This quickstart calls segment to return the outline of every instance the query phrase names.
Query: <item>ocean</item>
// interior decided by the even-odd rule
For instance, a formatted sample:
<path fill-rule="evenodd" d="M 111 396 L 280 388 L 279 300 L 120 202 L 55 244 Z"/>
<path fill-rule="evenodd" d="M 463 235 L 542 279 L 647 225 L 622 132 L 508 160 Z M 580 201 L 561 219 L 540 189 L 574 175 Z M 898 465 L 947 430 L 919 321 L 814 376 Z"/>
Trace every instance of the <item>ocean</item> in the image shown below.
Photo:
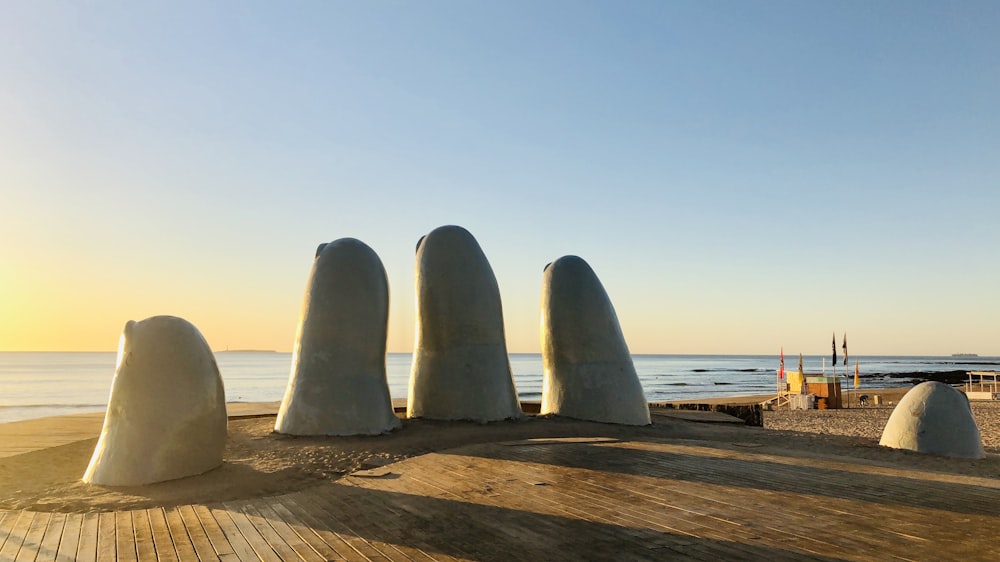
<path fill-rule="evenodd" d="M 103 411 L 106 407 L 116 359 L 115 352 L 0 352 L 0 423 L 48 416 Z M 635 355 L 633 359 L 648 401 L 661 401 L 774 393 L 779 357 L 773 356 L 718 355 Z M 216 354 L 228 402 L 269 402 L 282 400 L 291 365 L 291 354 L 272 352 L 220 352 Z M 1000 359 L 984 357 L 859 357 L 862 388 L 910 385 L 912 379 L 891 376 L 910 373 L 918 374 L 964 370 L 998 370 Z M 539 354 L 510 354 L 510 363 L 521 400 L 540 400 L 542 385 L 542 360 Z M 412 354 L 390 353 L 387 357 L 387 376 L 392 398 L 406 398 Z M 821 373 L 823 358 L 829 363 L 830 356 L 806 356 L 803 366 L 808 373 Z M 787 356 L 786 369 L 797 367 L 798 356 Z M 837 375 L 845 375 L 843 366 L 838 366 Z M 826 373 L 832 375 L 834 369 L 827 364 Z M 848 375 L 853 377 L 853 356 Z"/>

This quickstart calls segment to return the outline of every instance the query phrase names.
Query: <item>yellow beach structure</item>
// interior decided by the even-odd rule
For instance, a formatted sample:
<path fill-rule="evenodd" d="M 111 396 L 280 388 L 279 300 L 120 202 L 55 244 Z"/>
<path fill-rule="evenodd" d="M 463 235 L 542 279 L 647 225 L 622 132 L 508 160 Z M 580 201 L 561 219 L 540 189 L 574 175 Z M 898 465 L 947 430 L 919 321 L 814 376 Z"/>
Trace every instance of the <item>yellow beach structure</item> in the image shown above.
<path fill-rule="evenodd" d="M 800 370 L 786 372 L 787 381 L 783 389 L 779 383 L 778 392 L 778 406 L 786 404 L 802 407 L 803 401 L 795 397 L 805 395 L 815 395 L 815 408 L 820 409 L 837 409 L 842 408 L 842 400 L 841 383 L 839 378 L 830 376 L 807 374 Z"/>

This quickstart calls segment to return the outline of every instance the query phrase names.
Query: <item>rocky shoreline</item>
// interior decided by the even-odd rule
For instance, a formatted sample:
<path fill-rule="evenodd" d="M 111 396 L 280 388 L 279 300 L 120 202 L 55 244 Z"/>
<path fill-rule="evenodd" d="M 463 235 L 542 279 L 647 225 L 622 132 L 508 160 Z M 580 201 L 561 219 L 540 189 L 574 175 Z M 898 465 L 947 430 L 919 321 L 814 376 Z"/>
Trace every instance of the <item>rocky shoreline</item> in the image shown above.
<path fill-rule="evenodd" d="M 953 385 L 965 384 L 969 379 L 968 370 L 952 370 L 950 371 L 928 371 L 893 373 L 887 373 L 864 375 L 858 375 L 861 380 L 880 379 L 897 381 L 900 379 L 909 379 L 915 384 L 927 381 L 935 381 Z"/>

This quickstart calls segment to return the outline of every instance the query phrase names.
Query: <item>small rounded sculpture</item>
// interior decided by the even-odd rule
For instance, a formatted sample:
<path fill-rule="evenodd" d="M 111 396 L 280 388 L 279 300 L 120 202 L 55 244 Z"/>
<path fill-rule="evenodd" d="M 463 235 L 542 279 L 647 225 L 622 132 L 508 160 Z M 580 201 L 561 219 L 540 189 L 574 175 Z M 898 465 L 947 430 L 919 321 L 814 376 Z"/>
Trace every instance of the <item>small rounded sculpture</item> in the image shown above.
<path fill-rule="evenodd" d="M 83 478 L 83 482 L 111 486 L 127 486 L 142 485 L 201 474 L 222 464 L 227 432 L 227 417 L 223 384 L 214 355 L 199 330 L 186 320 L 172 316 L 155 316 L 138 322 L 128 321 L 120 339 L 116 368 L 103 429 Z"/>
<path fill-rule="evenodd" d="M 985 455 L 979 431 L 971 411 L 967 397 L 961 392 L 942 382 L 929 381 L 918 384 L 906 393 L 894 409 L 885 427 L 879 444 L 888 447 L 952 457 L 979 459 Z"/>
<path fill-rule="evenodd" d="M 373 435 L 386 433 L 402 425 L 394 413 L 386 376 L 386 347 L 389 295 L 386 274 L 381 260 L 369 246 L 354 238 L 344 238 L 318 247 L 303 301 L 294 349 L 290 377 L 275 425 L 275 432 L 296 435 Z"/>
<path fill-rule="evenodd" d="M 651 421 L 647 402 L 613 306 L 603 286 L 589 265 L 578 256 L 564 256 L 547 266 L 544 272 L 541 305 L 541 343 L 543 359 L 543 385 L 541 413 L 594 421 L 630 425 L 649 425 Z"/>
<path fill-rule="evenodd" d="M 507 354 L 499 287 L 490 265 L 475 238 L 466 230 L 458 226 L 442 226 L 430 232 L 418 243 L 416 257 L 416 291 L 417 303 L 415 351 L 409 384 L 407 412 L 409 417 L 449 420 L 497 421 L 522 416 Z"/>

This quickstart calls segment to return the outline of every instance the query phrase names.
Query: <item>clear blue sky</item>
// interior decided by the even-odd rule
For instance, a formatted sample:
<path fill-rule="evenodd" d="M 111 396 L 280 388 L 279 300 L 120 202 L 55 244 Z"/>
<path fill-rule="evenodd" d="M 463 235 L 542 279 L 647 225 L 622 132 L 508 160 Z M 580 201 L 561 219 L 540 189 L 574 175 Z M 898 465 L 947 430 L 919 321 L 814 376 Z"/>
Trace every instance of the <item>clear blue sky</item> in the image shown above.
<path fill-rule="evenodd" d="M 413 336 L 413 250 L 418 237 L 441 224 L 462 224 L 478 238 L 500 282 L 511 351 L 537 351 L 539 292 L 543 265 L 564 254 L 587 259 L 606 285 L 634 353 L 825 353 L 833 330 L 848 333 L 853 354 L 1000 354 L 1000 63 L 1000 2 L 790 2 L 570 2 L 9 2 L 0 10 L 0 349 L 114 349 L 124 322 L 156 314 L 181 315 L 200 327 L 213 346 L 289 350 L 315 245 L 349 235 L 372 245 L 386 265 L 392 290 L 389 349 L 409 352 Z"/>

